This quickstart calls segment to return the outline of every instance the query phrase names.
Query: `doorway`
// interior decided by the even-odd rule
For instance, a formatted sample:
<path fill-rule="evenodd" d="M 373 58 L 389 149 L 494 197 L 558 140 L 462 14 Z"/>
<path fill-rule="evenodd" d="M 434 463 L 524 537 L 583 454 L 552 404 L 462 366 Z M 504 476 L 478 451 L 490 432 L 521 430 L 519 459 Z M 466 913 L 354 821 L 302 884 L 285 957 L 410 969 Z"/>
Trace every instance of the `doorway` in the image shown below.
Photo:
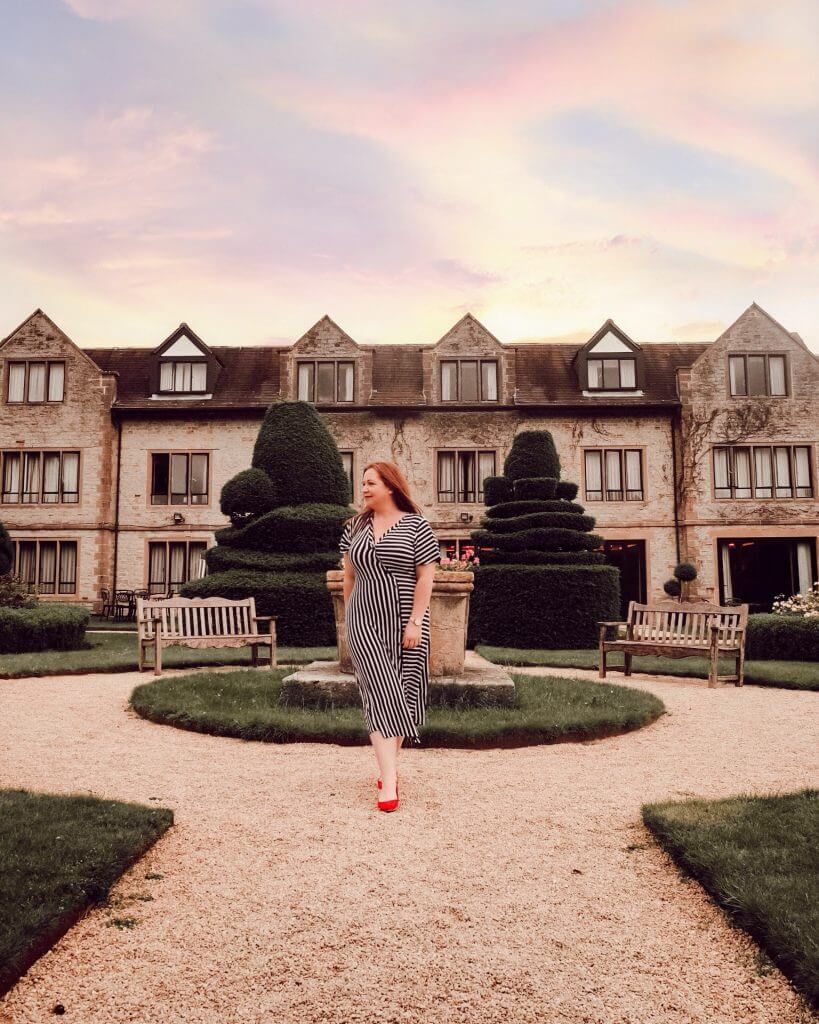
<path fill-rule="evenodd" d="M 646 597 L 646 557 L 644 540 L 608 540 L 604 542 L 603 549 L 608 563 L 617 567 L 620 571 L 620 614 L 622 619 L 626 619 L 630 601 L 645 603 Z"/>
<path fill-rule="evenodd" d="M 816 575 L 816 538 L 737 538 L 718 541 L 720 599 L 723 604 L 749 603 L 749 612 L 769 612 L 775 597 L 809 592 Z"/>

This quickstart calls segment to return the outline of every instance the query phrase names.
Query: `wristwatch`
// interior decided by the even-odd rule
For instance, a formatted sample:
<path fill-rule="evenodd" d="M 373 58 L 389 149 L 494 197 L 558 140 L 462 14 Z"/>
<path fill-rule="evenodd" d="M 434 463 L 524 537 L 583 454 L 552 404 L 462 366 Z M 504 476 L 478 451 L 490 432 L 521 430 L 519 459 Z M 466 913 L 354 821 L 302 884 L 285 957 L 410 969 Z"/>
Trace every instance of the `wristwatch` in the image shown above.
<path fill-rule="evenodd" d="M 423 619 L 421 618 L 412 618 L 410 621 L 414 624 L 420 627 L 423 623 Z"/>

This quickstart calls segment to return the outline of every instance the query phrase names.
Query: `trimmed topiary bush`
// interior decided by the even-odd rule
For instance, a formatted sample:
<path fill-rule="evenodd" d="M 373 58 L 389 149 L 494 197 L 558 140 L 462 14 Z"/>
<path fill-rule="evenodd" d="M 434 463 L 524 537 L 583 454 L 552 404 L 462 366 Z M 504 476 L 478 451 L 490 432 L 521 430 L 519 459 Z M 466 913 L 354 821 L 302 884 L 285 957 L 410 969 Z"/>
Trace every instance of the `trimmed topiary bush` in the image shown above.
<path fill-rule="evenodd" d="M 486 506 L 493 506 L 503 502 L 510 501 L 513 495 L 511 482 L 506 476 L 492 476 L 484 478 L 484 495 Z"/>
<path fill-rule="evenodd" d="M 220 498 L 220 507 L 223 514 L 227 516 L 235 527 L 243 526 L 252 519 L 273 509 L 276 505 L 276 491 L 272 481 L 263 470 L 250 468 L 236 475 L 223 486 Z"/>
<path fill-rule="evenodd" d="M 663 586 L 664 591 L 670 598 L 680 598 L 682 593 L 682 586 L 679 580 L 673 578 L 666 581 Z"/>
<path fill-rule="evenodd" d="M 475 571 L 475 588 L 471 600 L 468 643 L 527 648 L 585 648 L 596 644 L 599 621 L 619 618 L 619 570 L 607 564 L 601 551 L 603 538 L 591 532 L 596 522 L 576 503 L 577 485 L 559 480 L 560 464 L 551 435 L 545 431 L 526 431 L 516 436 L 503 470 L 511 483 L 514 500 L 494 502 L 471 537 L 479 550 L 480 564 Z M 500 484 L 494 494 L 503 493 Z"/>
<path fill-rule="evenodd" d="M 282 646 L 334 646 L 336 639 L 332 603 L 326 584 L 326 572 L 339 566 L 338 545 L 344 523 L 350 516 L 348 479 L 337 448 L 320 414 L 307 402 L 286 402 L 273 405 L 266 412 L 254 449 L 253 467 L 234 476 L 222 490 L 222 509 L 234 524 L 216 532 L 217 545 L 204 554 L 210 575 L 184 584 L 180 593 L 188 597 L 255 598 L 257 613 L 277 616 L 277 637 Z"/>
<path fill-rule="evenodd" d="M 90 617 L 90 611 L 82 606 L 42 602 L 30 608 L 0 608 L 0 653 L 19 653 L 50 650 L 74 650 L 82 648 L 85 643 L 85 633 Z"/>
<path fill-rule="evenodd" d="M 819 662 L 819 619 L 773 614 L 755 614 L 749 616 L 746 637 L 745 657 L 750 660 L 777 660 Z"/>

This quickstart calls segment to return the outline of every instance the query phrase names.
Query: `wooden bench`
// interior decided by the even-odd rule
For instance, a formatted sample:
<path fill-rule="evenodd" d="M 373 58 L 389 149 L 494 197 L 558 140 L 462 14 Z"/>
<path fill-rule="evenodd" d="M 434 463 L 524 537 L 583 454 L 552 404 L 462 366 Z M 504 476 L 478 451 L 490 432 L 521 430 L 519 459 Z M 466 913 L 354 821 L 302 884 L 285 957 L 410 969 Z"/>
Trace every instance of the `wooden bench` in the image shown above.
<path fill-rule="evenodd" d="M 599 677 L 605 679 L 607 670 L 606 657 L 609 651 L 622 651 L 624 655 L 624 675 L 631 675 L 633 655 L 657 655 L 674 658 L 680 658 L 698 655 L 708 657 L 710 662 L 708 685 L 713 688 L 720 682 L 733 682 L 738 686 L 743 685 L 745 639 L 749 606 L 725 607 L 708 603 L 686 603 L 672 602 L 653 604 L 641 604 L 631 601 L 626 622 L 600 622 L 600 652 Z M 737 672 L 731 676 L 718 676 L 718 659 L 722 654 L 735 658 Z M 620 635 L 615 639 L 607 639 L 608 628 L 617 627 Z"/>
<path fill-rule="evenodd" d="M 139 672 L 145 669 L 147 648 L 154 647 L 154 675 L 162 674 L 162 648 L 170 646 L 183 646 L 193 648 L 237 648 L 247 646 L 252 648 L 252 666 L 258 665 L 258 646 L 270 645 L 270 668 L 276 667 L 276 616 L 256 616 L 255 598 L 235 601 L 221 598 L 191 599 L 179 597 L 152 599 L 138 597 L 136 603 Z M 268 632 L 259 632 L 260 622 L 269 622 Z"/>

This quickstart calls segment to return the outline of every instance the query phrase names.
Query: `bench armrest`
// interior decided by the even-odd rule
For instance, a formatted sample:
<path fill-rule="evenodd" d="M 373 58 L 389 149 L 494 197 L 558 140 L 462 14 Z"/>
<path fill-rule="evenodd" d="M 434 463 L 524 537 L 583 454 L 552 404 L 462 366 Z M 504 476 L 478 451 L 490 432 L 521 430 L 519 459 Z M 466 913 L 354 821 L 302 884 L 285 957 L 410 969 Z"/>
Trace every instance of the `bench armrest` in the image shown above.
<path fill-rule="evenodd" d="M 270 621 L 276 621 L 279 617 L 276 615 L 257 615 L 253 617 L 253 621 L 259 622 Z"/>
<path fill-rule="evenodd" d="M 598 621 L 598 626 L 614 627 L 617 626 L 625 626 L 629 624 L 624 621 Z"/>

